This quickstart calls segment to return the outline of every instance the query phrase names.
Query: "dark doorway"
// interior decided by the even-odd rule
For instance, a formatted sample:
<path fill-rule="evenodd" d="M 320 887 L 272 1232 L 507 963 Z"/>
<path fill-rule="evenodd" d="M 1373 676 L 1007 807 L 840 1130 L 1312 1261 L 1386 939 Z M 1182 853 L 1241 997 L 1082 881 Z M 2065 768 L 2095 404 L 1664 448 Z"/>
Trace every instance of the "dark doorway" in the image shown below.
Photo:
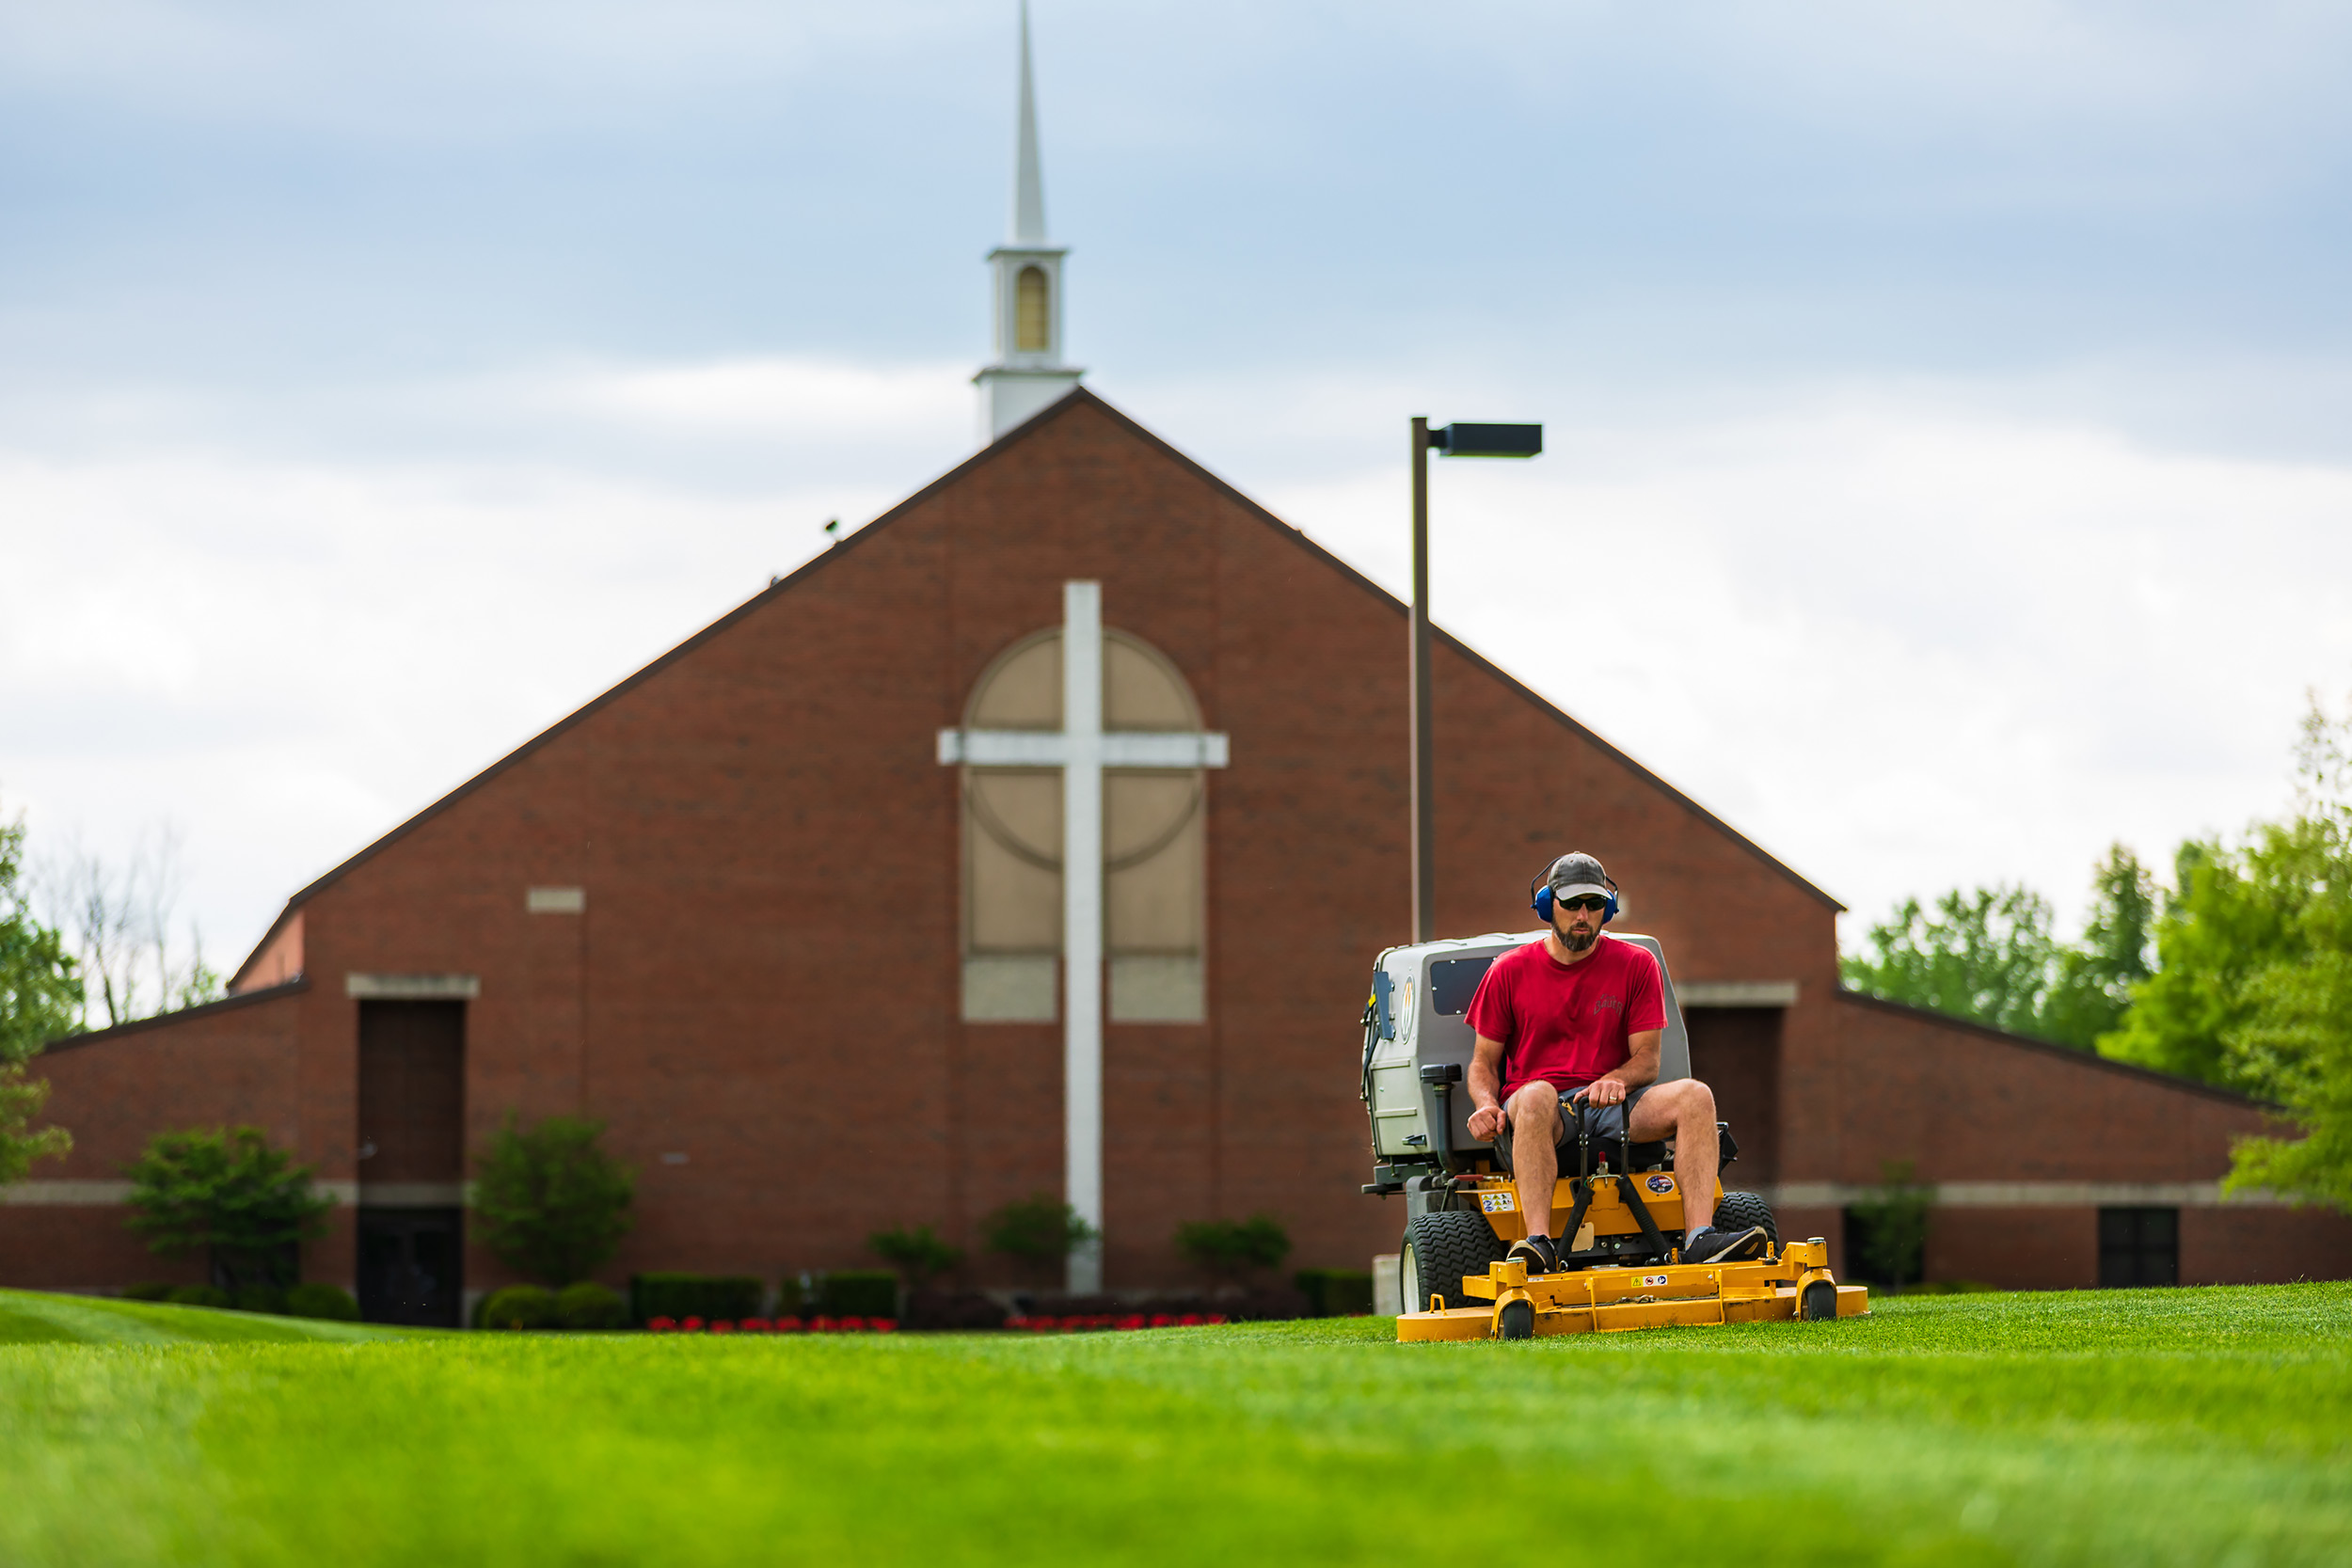
<path fill-rule="evenodd" d="M 464 1172 L 464 1003 L 455 1001 L 364 1001 L 360 1004 L 358 1076 L 359 1300 L 367 1321 L 407 1324 L 457 1326 L 462 1294 L 462 1223 L 458 1194 Z"/>
<path fill-rule="evenodd" d="M 362 1001 L 359 1011 L 358 1180 L 364 1186 L 381 1183 L 456 1183 L 463 1178 L 464 1002 Z"/>
<path fill-rule="evenodd" d="M 1726 1190 L 1751 1190 L 1776 1182 L 1779 1140 L 1779 1062 L 1784 1008 L 1695 1007 L 1685 1010 L 1692 1076 L 1709 1085 L 1716 1097 L 1719 1117 L 1730 1124 L 1740 1156 L 1720 1178 Z"/>
<path fill-rule="evenodd" d="M 2099 1212 L 2099 1286 L 2108 1288 L 2177 1285 L 2178 1281 L 2178 1209 L 2152 1208 L 2102 1208 Z"/>
<path fill-rule="evenodd" d="M 455 1327 L 460 1325 L 462 1235 L 462 1212 L 458 1209 L 363 1209 L 358 1213 L 359 1298 L 363 1319 L 370 1322 L 410 1325 Z"/>

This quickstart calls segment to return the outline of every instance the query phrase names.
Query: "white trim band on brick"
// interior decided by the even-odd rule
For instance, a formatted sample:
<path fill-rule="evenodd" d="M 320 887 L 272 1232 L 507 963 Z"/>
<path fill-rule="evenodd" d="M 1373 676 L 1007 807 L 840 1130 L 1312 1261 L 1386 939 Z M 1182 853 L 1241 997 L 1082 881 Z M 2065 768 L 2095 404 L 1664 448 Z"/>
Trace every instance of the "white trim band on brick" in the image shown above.
<path fill-rule="evenodd" d="M 1794 1006 L 1799 996 L 1799 982 L 1791 980 L 1675 981 L 1674 988 L 1676 999 L 1684 1008 L 1783 1007 Z"/>
<path fill-rule="evenodd" d="M 467 1203 L 468 1182 L 361 1182 L 339 1180 L 314 1181 L 314 1190 L 342 1206 L 396 1207 L 456 1207 Z M 82 1207 L 128 1205 L 135 1183 L 119 1180 L 56 1180 L 23 1181 L 0 1187 L 0 1205 L 25 1207 Z"/>
<path fill-rule="evenodd" d="M 346 974 L 346 996 L 357 1000 L 472 1000 L 480 995 L 480 977 L 476 974 L 366 974 L 352 972 Z"/>
<path fill-rule="evenodd" d="M 585 909 L 585 889 L 578 886 L 542 886 L 526 888 L 526 911 L 531 913 L 581 914 Z"/>
<path fill-rule="evenodd" d="M 127 1204 L 134 1186 L 130 1180 L 24 1180 L 0 1188 L 0 1205 L 34 1207 L 118 1206 Z"/>
<path fill-rule="evenodd" d="M 468 1183 L 463 1182 L 368 1182 L 364 1183 L 334 1183 L 338 1187 L 351 1187 L 355 1196 L 339 1199 L 361 1207 L 462 1207 L 467 1201 Z M 323 1190 L 330 1184 L 318 1183 Z"/>
<path fill-rule="evenodd" d="M 2158 1183 L 2096 1182 L 1950 1182 L 1927 1185 L 1931 1206 L 1944 1208 L 2137 1207 L 2279 1206 L 2292 1201 L 2286 1196 L 2267 1191 L 2225 1195 L 2217 1181 Z M 1823 1182 L 1790 1182 L 1764 1189 L 1766 1197 L 1776 1208 L 1837 1208 L 1882 1199 L 1886 1189 L 1878 1186 Z"/>

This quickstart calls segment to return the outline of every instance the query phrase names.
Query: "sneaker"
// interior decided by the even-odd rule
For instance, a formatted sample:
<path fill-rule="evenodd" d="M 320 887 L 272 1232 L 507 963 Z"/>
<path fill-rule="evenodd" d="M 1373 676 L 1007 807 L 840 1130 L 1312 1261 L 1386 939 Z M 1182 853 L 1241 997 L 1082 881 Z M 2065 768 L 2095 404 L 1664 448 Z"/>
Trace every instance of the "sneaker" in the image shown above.
<path fill-rule="evenodd" d="M 1730 1231 L 1706 1227 L 1687 1241 L 1681 1251 L 1681 1261 L 1686 1264 L 1727 1262 L 1762 1257 L 1769 1244 L 1768 1232 L 1761 1226 Z"/>
<path fill-rule="evenodd" d="M 1530 1275 L 1549 1275 L 1561 1272 L 1556 1243 L 1549 1236 L 1530 1236 L 1514 1243 L 1505 1259 L 1523 1262 Z"/>

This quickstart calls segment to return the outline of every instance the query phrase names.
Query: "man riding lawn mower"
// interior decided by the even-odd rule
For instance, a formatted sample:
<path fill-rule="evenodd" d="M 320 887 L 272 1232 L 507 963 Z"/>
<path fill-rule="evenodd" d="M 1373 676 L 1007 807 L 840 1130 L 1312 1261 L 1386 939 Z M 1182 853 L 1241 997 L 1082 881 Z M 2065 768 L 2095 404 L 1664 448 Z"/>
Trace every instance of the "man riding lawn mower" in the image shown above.
<path fill-rule="evenodd" d="M 1375 962 L 1360 1080 L 1378 1163 L 1366 1193 L 1406 1196 L 1407 1221 L 1399 1257 L 1401 1340 L 1547 1335 L 1662 1325 L 1853 1315 L 1868 1310 L 1865 1291 L 1835 1282 L 1822 1240 L 1782 1245 L 1769 1206 L 1757 1195 L 1723 1192 L 1717 1175 L 1738 1149 L 1707 1085 L 1690 1076 L 1687 1032 L 1656 939 L 1602 930 L 1619 912 L 1618 888 L 1593 856 L 1574 852 L 1557 859 L 1529 890 L 1547 928 L 1539 937 L 1496 935 L 1390 949 Z"/>

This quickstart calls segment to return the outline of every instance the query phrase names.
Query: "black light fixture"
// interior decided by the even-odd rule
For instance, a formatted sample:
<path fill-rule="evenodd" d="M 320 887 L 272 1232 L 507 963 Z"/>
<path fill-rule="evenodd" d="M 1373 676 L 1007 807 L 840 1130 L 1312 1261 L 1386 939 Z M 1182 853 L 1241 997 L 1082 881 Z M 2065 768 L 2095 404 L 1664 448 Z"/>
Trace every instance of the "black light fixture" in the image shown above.
<path fill-rule="evenodd" d="M 1442 455 L 1465 457 L 1527 458 L 1541 454 L 1543 427 L 1539 424 L 1455 423 L 1429 432 L 1428 446 Z"/>
<path fill-rule="evenodd" d="M 1453 423 L 1432 431 L 1425 416 L 1411 420 L 1413 529 L 1412 562 L 1413 581 L 1409 646 L 1412 856 L 1411 885 L 1413 940 L 1419 943 L 1434 938 L 1434 860 L 1435 833 L 1428 600 L 1428 451 L 1457 457 L 1530 458 L 1542 452 L 1542 425 L 1520 423 Z"/>

